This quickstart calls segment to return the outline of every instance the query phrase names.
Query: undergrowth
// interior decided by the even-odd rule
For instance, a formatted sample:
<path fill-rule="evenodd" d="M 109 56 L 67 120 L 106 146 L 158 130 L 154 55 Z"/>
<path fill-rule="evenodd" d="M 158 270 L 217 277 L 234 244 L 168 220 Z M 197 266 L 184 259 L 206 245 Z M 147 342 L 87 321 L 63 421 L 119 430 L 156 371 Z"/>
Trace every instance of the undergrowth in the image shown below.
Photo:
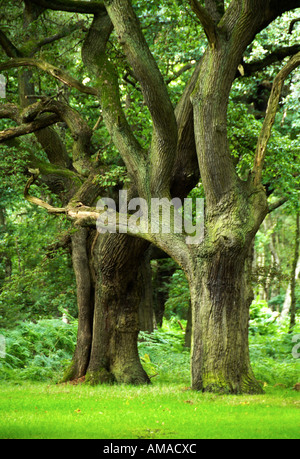
<path fill-rule="evenodd" d="M 60 380 L 64 370 L 72 358 L 76 343 L 77 321 L 67 324 L 58 319 L 21 323 L 13 330 L 0 329 L 1 342 L 5 344 L 5 351 L 0 349 L 0 380 L 12 380 L 51 381 L 56 382 Z M 299 364 L 300 360 L 293 357 L 292 351 L 295 344 L 292 340 L 293 336 L 300 334 L 299 322 L 293 334 L 289 334 L 286 324 L 276 324 L 272 317 L 272 313 L 262 305 L 257 306 L 250 320 L 250 353 L 252 365 L 256 377 L 266 385 L 272 385 L 280 384 L 289 388 L 294 386 L 299 380 Z M 190 382 L 190 350 L 184 346 L 184 332 L 181 327 L 187 324 L 183 321 L 179 324 L 176 319 L 164 320 L 162 328 L 156 330 L 151 334 L 140 332 L 138 347 L 142 363 L 153 383 L 181 383 L 188 386 Z"/>
<path fill-rule="evenodd" d="M 45 381 L 49 379 L 55 379 L 72 357 L 75 347 L 76 341 L 77 323 L 67 324 L 60 320 L 54 319 L 51 320 L 45 319 L 35 323 L 31 322 L 26 322 L 19 324 L 14 330 L 0 330 L 0 334 L 5 338 L 5 348 L 4 357 L 0 358 L 0 379 L 14 379 L 38 381 Z"/>

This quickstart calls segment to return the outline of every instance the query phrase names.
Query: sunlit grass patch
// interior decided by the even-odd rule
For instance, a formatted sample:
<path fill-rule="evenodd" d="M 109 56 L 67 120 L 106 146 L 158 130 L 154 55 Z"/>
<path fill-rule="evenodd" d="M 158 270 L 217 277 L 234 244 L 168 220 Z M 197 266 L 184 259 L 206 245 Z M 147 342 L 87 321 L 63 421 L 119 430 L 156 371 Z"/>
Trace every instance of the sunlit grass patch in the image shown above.
<path fill-rule="evenodd" d="M 298 422 L 300 395 L 292 390 L 268 389 L 266 394 L 258 396 L 223 396 L 193 392 L 180 385 L 154 385 L 150 387 L 114 386 L 105 386 L 91 387 L 83 385 L 74 386 L 66 384 L 62 385 L 30 384 L 0 386 L 0 438 L 88 438 L 111 439 L 168 439 L 236 438 L 299 438 Z"/>

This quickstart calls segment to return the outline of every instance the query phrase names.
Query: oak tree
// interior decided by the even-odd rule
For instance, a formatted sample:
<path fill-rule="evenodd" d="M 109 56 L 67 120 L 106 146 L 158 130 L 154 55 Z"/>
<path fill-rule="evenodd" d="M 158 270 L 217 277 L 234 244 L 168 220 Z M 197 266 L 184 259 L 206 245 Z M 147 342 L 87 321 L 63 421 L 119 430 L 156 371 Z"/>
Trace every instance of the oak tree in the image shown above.
<path fill-rule="evenodd" d="M 147 378 L 139 362 L 136 344 L 138 332 L 137 309 L 137 280 L 140 259 L 150 244 L 156 245 L 174 259 L 184 270 L 190 285 L 193 327 L 191 364 L 193 390 L 258 393 L 262 391 L 251 370 L 248 345 L 248 321 L 252 292 L 249 280 L 251 268 L 251 250 L 254 237 L 267 214 L 282 203 L 281 199 L 271 205 L 262 182 L 266 153 L 284 81 L 300 64 L 300 53 L 295 54 L 284 66 L 274 81 L 264 123 L 258 141 L 252 168 L 247 178 L 243 180 L 237 173 L 229 145 L 227 115 L 230 92 L 235 78 L 249 70 L 243 60 L 244 53 L 256 35 L 283 13 L 300 7 L 299 0 L 235 0 L 228 2 L 221 0 L 190 1 L 190 6 L 205 32 L 208 43 L 175 109 L 171 101 L 167 85 L 147 41 L 136 11 L 137 5 L 129 0 L 82 1 L 62 0 L 40 1 L 25 1 L 28 9 L 43 8 L 92 14 L 93 18 L 82 47 L 82 62 L 94 78 L 94 87 L 87 87 L 66 72 L 42 60 L 20 54 L 4 35 L 1 41 L 11 59 L 0 65 L 0 70 L 22 67 L 37 68 L 69 86 L 98 99 L 106 128 L 125 165 L 130 178 L 127 196 L 143 198 L 150 209 L 154 198 L 184 197 L 200 174 L 206 202 L 205 238 L 197 244 L 187 244 L 186 235 L 177 232 L 151 231 L 151 222 L 132 232 L 127 224 L 127 234 L 106 234 L 91 244 L 97 260 L 92 259 L 95 276 L 93 297 L 90 292 L 91 272 L 85 244 L 91 227 L 95 226 L 102 212 L 93 205 L 100 190 L 95 187 L 94 176 L 99 172 L 90 159 L 90 130 L 80 115 L 64 103 L 47 99 L 22 109 L 6 103 L 2 108 L 4 116 L 16 120 L 19 125 L 1 134 L 4 140 L 42 129 L 61 120 L 67 124 L 73 136 L 72 168 L 68 167 L 66 157 L 61 150 L 55 169 L 61 174 L 66 168 L 82 180 L 59 209 L 30 194 L 30 186 L 41 172 L 33 172 L 25 190 L 25 197 L 31 202 L 46 208 L 52 214 L 65 214 L 80 229 L 73 238 L 74 250 L 74 264 L 77 275 L 80 316 L 87 327 L 79 334 L 77 352 L 85 355 L 74 359 L 73 375 L 85 373 L 94 381 L 147 382 Z M 116 36 L 131 73 L 138 84 L 152 121 L 151 145 L 145 147 L 131 127 L 122 106 L 116 68 L 108 52 L 108 43 L 113 32 Z M 117 215 L 117 231 L 124 233 L 124 216 Z M 195 152 L 198 164 L 195 174 Z M 79 371 L 77 362 L 84 362 Z"/>

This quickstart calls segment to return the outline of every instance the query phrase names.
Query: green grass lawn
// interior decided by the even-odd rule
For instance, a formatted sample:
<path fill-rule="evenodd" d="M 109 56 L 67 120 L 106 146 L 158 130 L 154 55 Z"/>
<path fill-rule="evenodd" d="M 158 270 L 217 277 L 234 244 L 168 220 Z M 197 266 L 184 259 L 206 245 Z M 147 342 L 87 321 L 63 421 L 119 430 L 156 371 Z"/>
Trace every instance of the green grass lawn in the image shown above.
<path fill-rule="evenodd" d="M 266 388 L 266 394 L 257 396 L 225 396 L 199 393 L 188 390 L 182 385 L 154 383 L 151 387 L 109 386 L 61 385 L 25 382 L 21 384 L 4 383 L 0 384 L 0 439 L 77 439 L 81 438 L 92 439 L 300 439 L 300 394 L 290 389 L 274 388 Z"/>

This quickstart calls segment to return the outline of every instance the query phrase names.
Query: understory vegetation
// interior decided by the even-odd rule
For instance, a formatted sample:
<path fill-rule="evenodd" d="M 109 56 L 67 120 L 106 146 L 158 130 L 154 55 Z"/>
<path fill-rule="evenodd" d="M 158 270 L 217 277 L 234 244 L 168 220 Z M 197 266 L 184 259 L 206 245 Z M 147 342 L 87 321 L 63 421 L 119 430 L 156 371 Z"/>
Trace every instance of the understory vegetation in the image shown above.
<path fill-rule="evenodd" d="M 65 323 L 59 319 L 45 319 L 34 322 L 23 322 L 11 330 L 0 329 L 0 333 L 5 339 L 5 355 L 0 360 L 0 382 L 10 381 L 21 382 L 26 380 L 33 381 L 58 383 L 62 377 L 63 372 L 72 358 L 76 344 L 77 320 L 73 319 L 70 323 Z M 252 309 L 250 324 L 250 350 L 252 366 L 257 378 L 264 387 L 277 385 L 292 389 L 299 379 L 299 360 L 293 356 L 293 349 L 297 344 L 291 339 L 300 333 L 300 323 L 298 322 L 292 334 L 288 332 L 288 322 L 277 322 L 274 318 L 275 314 L 262 302 L 254 302 Z M 190 385 L 190 349 L 185 347 L 184 340 L 186 321 L 174 318 L 169 320 L 164 319 L 162 327 L 157 329 L 152 333 L 140 332 L 139 339 L 139 352 L 142 363 L 153 384 L 168 383 Z"/>

